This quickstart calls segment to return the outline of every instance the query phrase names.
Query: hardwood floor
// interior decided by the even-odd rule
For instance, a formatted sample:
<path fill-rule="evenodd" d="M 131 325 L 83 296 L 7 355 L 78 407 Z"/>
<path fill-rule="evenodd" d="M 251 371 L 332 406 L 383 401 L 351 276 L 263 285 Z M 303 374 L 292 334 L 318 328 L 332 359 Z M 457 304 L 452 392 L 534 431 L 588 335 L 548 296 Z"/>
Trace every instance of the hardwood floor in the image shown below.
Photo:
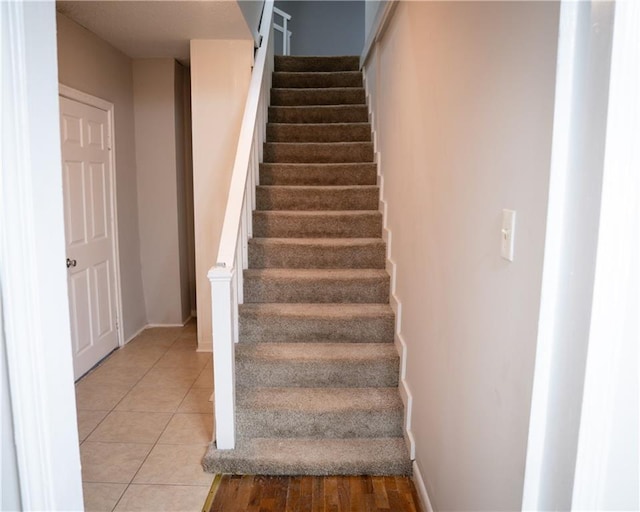
<path fill-rule="evenodd" d="M 412 480 L 407 477 L 336 476 L 330 477 L 292 476 L 255 476 L 223 475 L 217 482 L 218 486 L 210 508 L 203 512 L 383 512 L 420 512 L 418 499 Z"/>

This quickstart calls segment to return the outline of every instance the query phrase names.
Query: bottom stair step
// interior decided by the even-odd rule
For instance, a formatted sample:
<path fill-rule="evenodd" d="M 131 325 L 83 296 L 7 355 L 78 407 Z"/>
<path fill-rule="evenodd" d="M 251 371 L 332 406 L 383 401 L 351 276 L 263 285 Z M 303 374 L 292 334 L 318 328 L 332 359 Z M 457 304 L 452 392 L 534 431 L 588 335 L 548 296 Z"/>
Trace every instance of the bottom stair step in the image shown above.
<path fill-rule="evenodd" d="M 267 475 L 411 475 L 411 461 L 403 438 L 390 438 L 322 439 L 260 438 L 239 441 L 236 450 L 217 450 L 212 442 L 203 460 L 203 468 L 210 473 L 221 473 Z"/>

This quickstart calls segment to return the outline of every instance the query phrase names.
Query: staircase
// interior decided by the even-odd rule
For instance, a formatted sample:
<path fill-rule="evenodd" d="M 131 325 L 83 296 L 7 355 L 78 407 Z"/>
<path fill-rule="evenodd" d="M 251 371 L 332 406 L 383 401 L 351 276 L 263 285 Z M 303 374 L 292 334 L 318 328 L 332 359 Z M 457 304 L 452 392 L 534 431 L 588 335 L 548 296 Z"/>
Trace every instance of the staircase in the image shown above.
<path fill-rule="evenodd" d="M 239 342 L 236 346 L 236 420 L 238 440 L 235 450 L 210 449 L 203 462 L 208 471 L 241 474 L 329 475 L 362 474 L 378 475 L 411 474 L 411 465 L 402 435 L 403 405 L 398 392 L 399 359 L 394 344 L 394 314 L 389 305 L 389 277 L 385 270 L 385 253 L 371 133 L 358 57 L 276 57 L 267 134 L 253 220 L 253 239 L 249 239 L 249 266 L 244 275 L 244 304 L 239 306 Z"/>

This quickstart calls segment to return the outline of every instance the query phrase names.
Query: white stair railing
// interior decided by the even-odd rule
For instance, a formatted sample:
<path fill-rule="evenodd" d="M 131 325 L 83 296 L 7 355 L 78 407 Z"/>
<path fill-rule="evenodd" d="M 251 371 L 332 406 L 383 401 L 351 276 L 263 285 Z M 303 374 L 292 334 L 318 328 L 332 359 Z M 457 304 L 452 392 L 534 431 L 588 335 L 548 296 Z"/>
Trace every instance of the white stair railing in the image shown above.
<path fill-rule="evenodd" d="M 252 212 L 255 207 L 255 188 L 259 181 L 259 164 L 262 159 L 266 130 L 274 58 L 272 30 L 273 18 L 273 0 L 266 0 L 260 29 L 261 45 L 257 50 L 240 132 L 216 263 L 207 273 L 211 284 L 212 302 L 215 437 L 217 449 L 233 449 L 235 444 L 235 344 L 238 340 L 238 304 L 243 303 L 243 271 L 248 265 L 248 240 L 252 235 Z"/>
<path fill-rule="evenodd" d="M 292 32 L 288 28 L 288 22 L 293 18 L 289 14 L 279 9 L 274 7 L 274 14 L 280 16 L 282 19 L 282 25 L 278 25 L 275 21 L 273 25 L 274 30 L 282 33 L 282 40 L 283 48 L 282 55 L 286 56 L 290 55 L 291 47 L 290 49 L 290 44 Z"/>

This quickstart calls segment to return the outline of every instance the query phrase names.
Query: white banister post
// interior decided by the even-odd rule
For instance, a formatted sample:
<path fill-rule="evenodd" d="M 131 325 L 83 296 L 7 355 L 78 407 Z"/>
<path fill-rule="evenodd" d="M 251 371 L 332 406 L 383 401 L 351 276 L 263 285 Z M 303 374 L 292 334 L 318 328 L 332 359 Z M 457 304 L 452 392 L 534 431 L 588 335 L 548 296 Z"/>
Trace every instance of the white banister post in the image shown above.
<path fill-rule="evenodd" d="M 288 31 L 287 24 L 288 26 L 288 21 L 287 17 L 283 16 L 283 55 L 288 56 L 289 54 L 289 43 L 287 35 L 288 35 Z"/>
<path fill-rule="evenodd" d="M 209 270 L 208 277 L 211 284 L 212 304 L 214 393 L 214 423 L 216 447 L 221 450 L 235 448 L 235 361 L 233 335 L 233 306 L 234 296 L 232 286 L 235 270 L 222 266 L 216 266 Z"/>

